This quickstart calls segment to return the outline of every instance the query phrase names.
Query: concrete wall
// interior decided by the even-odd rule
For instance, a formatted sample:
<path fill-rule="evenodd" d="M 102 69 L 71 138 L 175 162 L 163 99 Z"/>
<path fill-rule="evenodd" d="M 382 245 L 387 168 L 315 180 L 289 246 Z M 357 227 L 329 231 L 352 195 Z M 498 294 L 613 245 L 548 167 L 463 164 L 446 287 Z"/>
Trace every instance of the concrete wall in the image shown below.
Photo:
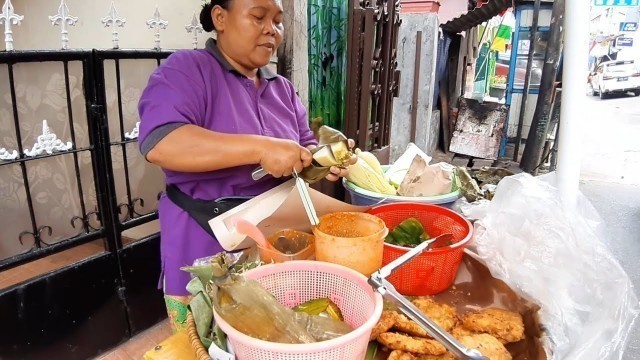
<path fill-rule="evenodd" d="M 404 151 L 411 138 L 411 108 L 415 75 L 416 33 L 422 31 L 421 57 L 419 75 L 417 120 L 415 144 L 428 153 L 427 146 L 437 134 L 435 127 L 439 125 L 439 121 L 435 121 L 432 116 L 434 83 L 435 77 L 436 54 L 439 24 L 437 14 L 428 13 L 426 14 L 401 14 L 402 23 L 399 30 L 398 39 L 398 68 L 401 72 L 401 78 L 399 86 L 399 96 L 394 99 L 393 112 L 393 117 L 390 136 L 391 140 L 391 150 L 390 161 L 395 161 Z"/>
<path fill-rule="evenodd" d="M 308 25 L 307 0 L 283 0 L 282 4 L 285 15 L 284 19 L 285 35 L 284 40 L 279 49 L 278 56 L 283 62 L 280 67 L 282 75 L 288 78 L 293 84 L 304 106 L 308 108 L 309 88 L 309 75 L 307 70 L 309 65 L 308 36 Z"/>

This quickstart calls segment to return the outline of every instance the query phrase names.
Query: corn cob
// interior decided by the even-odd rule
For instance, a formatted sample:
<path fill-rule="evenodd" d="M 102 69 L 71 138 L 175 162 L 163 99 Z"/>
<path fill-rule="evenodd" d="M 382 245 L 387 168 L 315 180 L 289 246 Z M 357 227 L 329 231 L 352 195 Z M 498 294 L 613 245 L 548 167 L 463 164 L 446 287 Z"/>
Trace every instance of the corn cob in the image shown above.
<path fill-rule="evenodd" d="M 363 159 L 371 168 L 384 177 L 385 174 L 378 159 L 372 153 L 364 151 L 359 150 L 361 149 L 356 149 L 355 152 L 358 157 L 359 158 Z"/>
<path fill-rule="evenodd" d="M 349 174 L 346 176 L 347 180 L 364 189 L 367 190 L 387 195 L 396 195 L 396 190 L 386 179 L 383 174 L 379 173 L 375 170 L 364 160 L 358 158 L 358 160 L 355 164 L 348 166 Z"/>

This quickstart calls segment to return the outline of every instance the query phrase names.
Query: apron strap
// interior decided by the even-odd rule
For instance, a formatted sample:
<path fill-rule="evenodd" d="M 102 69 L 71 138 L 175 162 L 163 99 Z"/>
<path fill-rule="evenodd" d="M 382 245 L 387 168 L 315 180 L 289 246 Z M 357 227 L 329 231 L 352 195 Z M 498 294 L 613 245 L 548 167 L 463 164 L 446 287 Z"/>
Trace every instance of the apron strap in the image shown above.
<path fill-rule="evenodd" d="M 225 212 L 249 200 L 251 197 L 234 197 L 215 200 L 207 200 L 195 199 L 184 193 L 176 186 L 169 183 L 166 187 L 166 195 L 172 202 L 185 211 L 210 235 L 215 238 L 212 230 L 208 223 L 212 219 Z"/>

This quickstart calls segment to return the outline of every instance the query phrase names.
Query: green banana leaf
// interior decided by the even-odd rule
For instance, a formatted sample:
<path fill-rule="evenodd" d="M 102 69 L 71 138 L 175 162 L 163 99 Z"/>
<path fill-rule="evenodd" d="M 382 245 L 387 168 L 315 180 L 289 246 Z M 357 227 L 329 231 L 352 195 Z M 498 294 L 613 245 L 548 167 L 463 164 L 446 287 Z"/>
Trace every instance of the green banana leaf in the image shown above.
<path fill-rule="evenodd" d="M 214 334 L 212 331 L 213 311 L 211 302 L 205 288 L 205 286 L 198 277 L 194 277 L 187 285 L 187 289 L 193 296 L 189 304 L 189 308 L 193 315 L 196 324 L 196 328 L 201 341 L 207 350 L 214 340 Z"/>

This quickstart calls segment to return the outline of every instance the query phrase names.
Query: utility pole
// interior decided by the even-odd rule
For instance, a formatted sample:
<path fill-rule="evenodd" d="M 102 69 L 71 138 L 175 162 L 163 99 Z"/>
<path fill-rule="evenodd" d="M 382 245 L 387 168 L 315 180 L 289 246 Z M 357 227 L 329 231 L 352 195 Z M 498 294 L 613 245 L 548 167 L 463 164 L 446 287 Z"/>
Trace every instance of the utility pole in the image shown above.
<path fill-rule="evenodd" d="M 588 57 L 589 23 L 589 7 L 584 0 L 566 0 L 564 13 L 572 15 L 565 19 L 564 36 L 564 44 L 563 89 L 561 96 L 562 101 L 560 122 L 562 129 L 559 134 L 557 182 L 564 206 L 570 209 L 575 208 L 579 186 L 581 163 L 581 130 L 584 118 L 588 115 L 585 110 L 584 102 L 586 77 L 588 73 L 587 65 Z"/>
<path fill-rule="evenodd" d="M 548 132 L 548 127 L 554 95 L 554 85 L 556 78 L 561 55 L 562 55 L 563 43 L 562 39 L 564 23 L 565 0 L 555 0 L 553 5 L 552 14 L 550 25 L 551 28 L 549 38 L 547 43 L 547 47 L 536 106 L 521 162 L 521 168 L 528 173 L 535 173 L 539 166 Z"/>

